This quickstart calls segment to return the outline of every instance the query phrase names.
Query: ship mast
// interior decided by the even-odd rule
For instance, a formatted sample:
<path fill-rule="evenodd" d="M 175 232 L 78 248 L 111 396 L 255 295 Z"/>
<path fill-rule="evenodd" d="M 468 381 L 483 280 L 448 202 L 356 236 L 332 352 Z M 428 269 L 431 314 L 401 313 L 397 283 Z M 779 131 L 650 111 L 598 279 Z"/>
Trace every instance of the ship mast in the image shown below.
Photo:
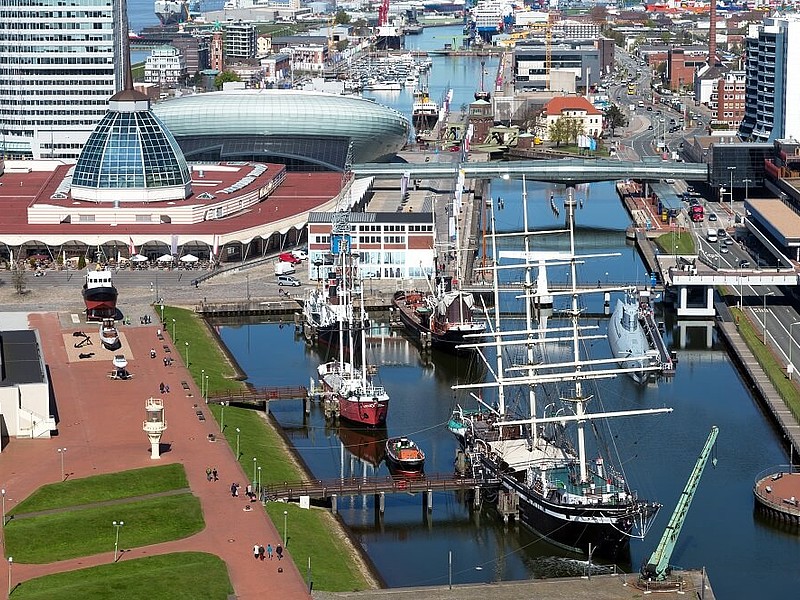
<path fill-rule="evenodd" d="M 526 354 L 530 377 L 535 374 L 534 361 L 533 314 L 532 305 L 535 300 L 532 289 L 531 266 L 530 261 L 526 258 L 525 279 L 524 287 L 525 291 L 524 297 L 526 320 L 526 327 L 528 331 L 527 356 Z M 524 251 L 527 258 L 530 254 L 530 235 L 528 219 L 527 194 L 526 178 L 523 173 L 522 180 L 522 197 L 524 232 Z M 528 387 L 529 403 L 529 415 L 536 416 L 536 394 L 532 384 Z M 534 422 L 531 428 L 532 443 L 535 447 L 538 437 L 538 428 Z"/>
<path fill-rule="evenodd" d="M 498 379 L 498 386 L 497 409 L 498 413 L 505 418 L 505 404 L 503 380 L 502 340 L 500 324 L 500 304 L 498 266 L 498 254 L 496 240 L 496 223 L 494 209 L 494 203 L 491 203 L 490 213 L 491 219 L 492 243 L 492 253 L 494 264 L 492 271 L 493 280 L 494 308 L 494 329 L 493 334 L 495 339 L 496 349 L 496 376 Z"/>

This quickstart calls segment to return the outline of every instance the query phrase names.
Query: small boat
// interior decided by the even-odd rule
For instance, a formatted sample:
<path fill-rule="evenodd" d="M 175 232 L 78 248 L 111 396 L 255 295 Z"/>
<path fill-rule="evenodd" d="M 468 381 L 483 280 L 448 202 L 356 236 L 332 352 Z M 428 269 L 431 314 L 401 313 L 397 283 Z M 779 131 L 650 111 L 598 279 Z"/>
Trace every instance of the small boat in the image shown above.
<path fill-rule="evenodd" d="M 107 318 L 113 318 L 116 314 L 116 304 L 118 296 L 118 292 L 113 283 L 111 272 L 107 270 L 88 270 L 86 276 L 82 292 L 83 297 L 86 309 L 87 319 L 92 320 L 101 320 Z"/>
<path fill-rule="evenodd" d="M 425 459 L 425 454 L 414 441 L 406 437 L 393 437 L 386 440 L 386 459 L 390 470 L 399 473 L 417 473 L 422 471 Z"/>
<path fill-rule="evenodd" d="M 116 354 L 112 362 L 113 366 L 117 369 L 124 369 L 128 366 L 128 362 L 124 355 L 120 354 Z"/>
<path fill-rule="evenodd" d="M 121 340 L 113 318 L 108 318 L 103 320 L 101 326 L 100 324 L 99 333 L 100 339 L 104 347 L 112 351 L 119 349 L 121 346 Z"/>

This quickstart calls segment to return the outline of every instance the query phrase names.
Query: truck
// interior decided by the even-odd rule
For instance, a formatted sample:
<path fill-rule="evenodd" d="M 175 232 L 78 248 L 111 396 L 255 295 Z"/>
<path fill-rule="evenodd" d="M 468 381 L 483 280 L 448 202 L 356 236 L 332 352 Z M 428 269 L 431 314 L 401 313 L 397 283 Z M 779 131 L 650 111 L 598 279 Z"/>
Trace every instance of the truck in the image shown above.
<path fill-rule="evenodd" d="M 690 219 L 693 222 L 702 222 L 704 219 L 704 209 L 702 205 L 698 203 L 690 206 L 688 210 Z"/>
<path fill-rule="evenodd" d="M 706 237 L 708 242 L 712 243 L 716 243 L 718 239 L 718 234 L 716 229 L 712 227 L 711 227 L 706 230 L 708 231 L 707 232 Z"/>

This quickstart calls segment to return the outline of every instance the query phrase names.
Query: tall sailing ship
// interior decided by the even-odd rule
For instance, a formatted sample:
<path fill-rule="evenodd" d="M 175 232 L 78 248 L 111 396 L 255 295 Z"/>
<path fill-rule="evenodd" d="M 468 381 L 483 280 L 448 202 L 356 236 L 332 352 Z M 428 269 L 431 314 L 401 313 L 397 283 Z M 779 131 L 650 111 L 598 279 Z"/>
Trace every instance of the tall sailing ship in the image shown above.
<path fill-rule="evenodd" d="M 505 511 L 557 545 L 574 552 L 594 552 L 608 558 L 627 557 L 631 537 L 644 537 L 661 506 L 641 498 L 630 487 L 622 469 L 601 452 L 605 446 L 588 438 L 590 433 L 598 434 L 597 420 L 670 412 L 670 408 L 589 411 L 590 405 L 602 404 L 599 394 L 589 389 L 597 380 L 615 377 L 620 370 L 616 357 L 591 358 L 586 355 L 585 345 L 603 337 L 595 331 L 597 326 L 580 323 L 582 296 L 599 290 L 579 289 L 576 276 L 578 263 L 614 254 L 577 255 L 575 248 L 574 225 L 574 202 L 571 193 L 567 202 L 568 228 L 534 234 L 528 229 L 526 194 L 523 187 L 523 250 L 497 251 L 496 235 L 492 234 L 492 247 L 498 266 L 492 267 L 495 311 L 489 342 L 473 345 L 493 375 L 493 380 L 477 384 L 456 385 L 453 389 L 470 390 L 479 403 L 478 410 L 456 409 L 448 425 L 463 447 L 457 464 L 496 485 Z M 543 260 L 551 267 L 567 267 L 571 288 L 554 294 L 569 300 L 555 327 L 544 312 L 535 312 L 538 299 L 532 272 Z M 500 290 L 498 272 L 508 273 L 516 260 L 522 272 L 526 321 L 523 328 L 510 331 L 500 317 Z M 569 236 L 569 251 L 533 253 L 531 241 L 538 234 Z M 491 398 L 478 395 L 491 392 Z M 516 395 L 519 405 L 511 401 Z"/>

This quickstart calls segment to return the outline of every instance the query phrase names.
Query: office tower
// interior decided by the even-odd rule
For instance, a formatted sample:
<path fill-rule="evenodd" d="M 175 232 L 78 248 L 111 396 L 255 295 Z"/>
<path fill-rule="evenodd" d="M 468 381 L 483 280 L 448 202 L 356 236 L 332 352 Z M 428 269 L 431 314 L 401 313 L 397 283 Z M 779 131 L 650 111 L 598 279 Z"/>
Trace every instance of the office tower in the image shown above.
<path fill-rule="evenodd" d="M 800 138 L 800 113 L 796 110 L 800 102 L 800 18 L 793 15 L 771 18 L 765 18 L 763 24 L 750 26 L 746 39 L 745 94 L 744 116 L 740 129 L 743 138 L 757 142 L 770 142 L 777 139 Z"/>
<path fill-rule="evenodd" d="M 126 12 L 124 0 L 35 0 L 0 0 L 0 144 L 6 157 L 43 159 L 54 158 L 73 160 L 77 158 L 85 142 L 107 110 L 109 98 L 123 87 L 122 52 L 124 36 L 128 35 L 126 18 L 115 18 L 115 12 L 123 16 Z"/>

